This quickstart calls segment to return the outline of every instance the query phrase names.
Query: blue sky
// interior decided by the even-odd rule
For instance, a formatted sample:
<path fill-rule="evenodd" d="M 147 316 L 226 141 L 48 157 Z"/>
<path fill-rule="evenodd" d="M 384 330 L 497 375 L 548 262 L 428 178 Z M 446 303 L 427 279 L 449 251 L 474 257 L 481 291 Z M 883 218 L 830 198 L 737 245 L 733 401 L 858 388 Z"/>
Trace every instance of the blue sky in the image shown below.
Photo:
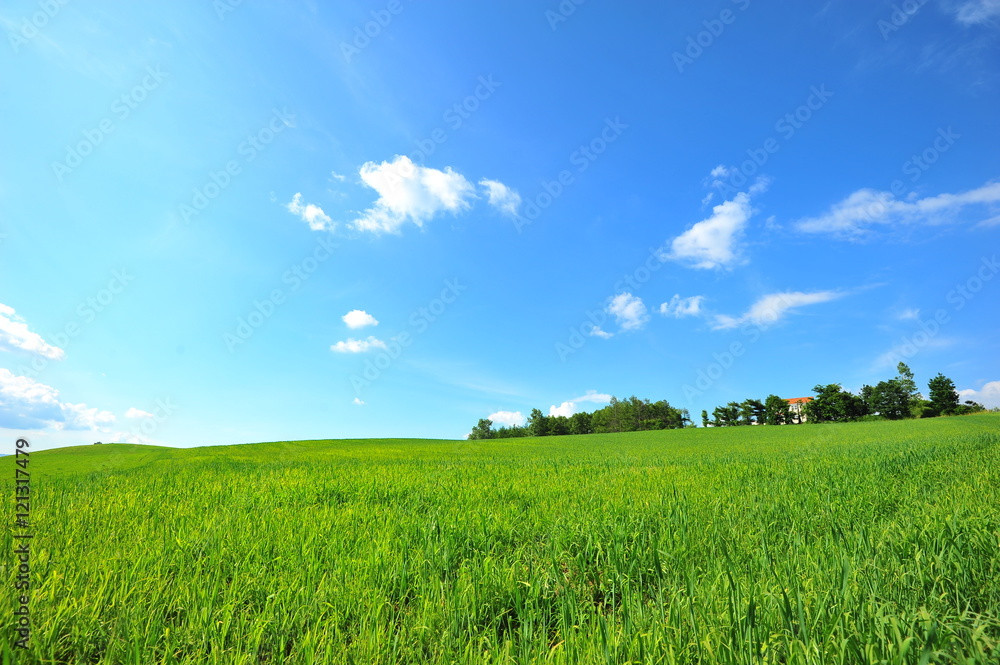
<path fill-rule="evenodd" d="M 339 437 L 463 437 L 481 416 L 512 423 L 535 406 L 557 414 L 600 407 L 609 395 L 660 398 L 693 412 L 749 397 L 808 395 L 815 384 L 839 382 L 851 390 L 893 376 L 898 359 L 910 363 L 921 385 L 940 370 L 972 399 L 1000 406 L 999 278 L 1000 230 L 1000 3 L 990 0 L 773 5 L 743 0 L 674 7 L 649 3 L 571 2 L 440 3 L 190 2 L 154 5 L 14 0 L 2 9 L 0 199 L 0 428 L 9 440 L 27 435 L 36 448 L 122 440 L 178 446 Z"/>

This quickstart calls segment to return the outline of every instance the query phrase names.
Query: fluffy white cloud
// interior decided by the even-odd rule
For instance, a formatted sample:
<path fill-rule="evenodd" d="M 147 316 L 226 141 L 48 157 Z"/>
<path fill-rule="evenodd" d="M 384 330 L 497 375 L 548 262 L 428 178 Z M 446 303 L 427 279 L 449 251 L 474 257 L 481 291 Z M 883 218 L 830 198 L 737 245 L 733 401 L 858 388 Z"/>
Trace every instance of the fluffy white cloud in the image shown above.
<path fill-rule="evenodd" d="M 979 390 L 969 389 L 958 390 L 961 400 L 971 400 L 982 404 L 988 408 L 996 408 L 1000 407 L 1000 381 L 993 381 L 985 384 Z"/>
<path fill-rule="evenodd" d="M 56 360 L 61 360 L 65 358 L 64 350 L 46 343 L 42 337 L 29 329 L 26 322 L 18 315 L 12 307 L 0 303 L 0 350 L 15 350 L 25 352 L 31 355 Z"/>
<path fill-rule="evenodd" d="M 475 188 L 466 178 L 449 167 L 441 170 L 415 165 L 408 157 L 397 155 L 392 162 L 367 162 L 360 168 L 360 175 L 363 183 L 377 192 L 379 197 L 372 206 L 353 222 L 352 227 L 364 231 L 398 233 L 401 226 L 409 221 L 420 227 L 437 214 L 445 212 L 456 214 L 469 208 L 471 199 L 475 198 Z"/>
<path fill-rule="evenodd" d="M 729 267 L 736 264 L 740 258 L 735 244 L 753 213 L 750 197 L 747 193 L 740 192 L 733 199 L 714 206 L 712 216 L 697 223 L 672 241 L 671 249 L 668 258 L 689 263 L 696 268 L 709 269 L 719 267 Z"/>
<path fill-rule="evenodd" d="M 662 303 L 659 310 L 662 315 L 678 318 L 689 316 L 697 316 L 702 313 L 701 304 L 704 300 L 704 296 L 694 296 L 686 298 L 682 298 L 676 293 L 669 302 Z"/>
<path fill-rule="evenodd" d="M 956 13 L 956 19 L 961 23 L 965 25 L 970 25 L 984 23 L 988 23 L 995 19 L 1000 18 L 1000 0 L 971 0 L 959 6 Z"/>
<path fill-rule="evenodd" d="M 551 405 L 549 411 L 549 416 L 562 416 L 569 417 L 578 411 L 579 404 L 587 402 L 599 404 L 605 404 L 611 401 L 611 395 L 600 393 L 593 390 L 589 390 L 583 395 L 564 402 L 558 406 Z"/>
<path fill-rule="evenodd" d="M 510 216 L 516 216 L 518 207 L 520 206 L 521 198 L 519 194 L 502 183 L 496 180 L 483 179 L 478 182 L 487 190 L 488 203 L 502 212 Z"/>
<path fill-rule="evenodd" d="M 349 338 L 345 341 L 340 341 L 330 347 L 332 351 L 342 353 L 362 353 L 374 349 L 386 349 L 387 345 L 382 341 L 370 335 L 366 340 Z"/>
<path fill-rule="evenodd" d="M 134 419 L 141 418 L 153 418 L 154 414 L 132 407 L 124 414 L 126 418 Z"/>
<path fill-rule="evenodd" d="M 755 302 L 743 316 L 736 317 L 721 315 L 716 316 L 714 328 L 719 329 L 735 328 L 745 323 L 750 323 L 763 328 L 772 325 L 782 319 L 786 313 L 793 309 L 808 305 L 826 302 L 840 297 L 844 294 L 834 291 L 824 291 L 811 293 L 797 292 L 785 292 L 766 295 Z"/>
<path fill-rule="evenodd" d="M 559 406 L 551 405 L 549 411 L 548 416 L 561 416 L 568 417 L 572 415 L 576 412 L 576 405 L 571 401 L 566 401 Z"/>
<path fill-rule="evenodd" d="M 366 402 L 357 397 L 355 397 L 352 402 L 355 405 L 364 405 L 367 403 Z"/>
<path fill-rule="evenodd" d="M 5 368 L 0 368 L 0 427 L 14 429 L 87 430 L 100 430 L 102 426 L 115 422 L 115 416 L 110 412 L 88 407 L 84 404 L 75 404 L 60 402 L 58 389 L 38 382 L 28 377 L 15 375 Z"/>
<path fill-rule="evenodd" d="M 613 333 L 608 332 L 595 325 L 589 332 L 589 336 L 594 336 L 598 337 L 602 339 L 607 339 L 613 337 Z"/>
<path fill-rule="evenodd" d="M 796 222 L 796 229 L 809 233 L 828 233 L 845 236 L 856 236 L 867 232 L 869 226 L 883 224 L 941 223 L 953 220 L 963 208 L 970 206 L 982 206 L 1000 202 L 1000 182 L 985 185 L 979 188 L 958 194 L 947 193 L 921 199 L 899 200 L 891 193 L 867 189 L 858 190 L 834 205 L 825 213 L 817 217 L 803 219 Z"/>
<path fill-rule="evenodd" d="M 367 326 L 377 326 L 379 322 L 371 315 L 364 311 L 355 309 L 349 312 L 341 318 L 350 329 L 358 329 Z"/>
<path fill-rule="evenodd" d="M 296 193 L 291 201 L 286 206 L 290 213 L 297 215 L 309 225 L 310 229 L 318 231 L 327 230 L 333 230 L 336 225 L 331 219 L 318 205 L 310 204 L 302 205 L 302 193 Z"/>
<path fill-rule="evenodd" d="M 495 424 L 502 425 L 510 427 L 515 425 L 519 426 L 524 424 L 526 420 L 523 414 L 519 411 L 512 412 L 510 411 L 498 411 L 488 416 L 488 419 L 492 421 Z"/>
<path fill-rule="evenodd" d="M 639 329 L 649 320 L 646 307 L 640 298 L 628 292 L 624 292 L 614 297 L 607 308 L 607 312 L 615 316 L 617 322 L 622 330 L 634 330 Z"/>

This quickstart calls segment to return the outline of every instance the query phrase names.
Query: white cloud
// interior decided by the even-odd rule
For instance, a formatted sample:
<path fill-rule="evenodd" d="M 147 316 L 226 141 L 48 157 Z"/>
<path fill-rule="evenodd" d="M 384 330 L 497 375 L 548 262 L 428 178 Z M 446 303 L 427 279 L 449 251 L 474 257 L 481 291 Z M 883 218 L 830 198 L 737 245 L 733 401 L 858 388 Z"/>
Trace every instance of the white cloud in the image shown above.
<path fill-rule="evenodd" d="M 750 323 L 763 328 L 778 322 L 789 311 L 803 306 L 825 302 L 839 298 L 844 294 L 833 291 L 823 291 L 810 293 L 796 292 L 786 292 L 770 294 L 762 297 L 753 304 L 746 313 L 739 317 L 720 315 L 716 316 L 714 328 L 719 329 L 735 328 L 745 323 Z"/>
<path fill-rule="evenodd" d="M 730 172 L 726 166 L 720 164 L 711 170 L 710 175 L 714 178 L 721 178 L 728 177 Z"/>
<path fill-rule="evenodd" d="M 697 316 L 701 314 L 701 304 L 704 300 L 704 296 L 694 296 L 686 298 L 682 298 L 676 293 L 669 302 L 662 303 L 659 310 L 662 315 L 678 318 L 689 316 Z"/>
<path fill-rule="evenodd" d="M 0 368 L 0 427 L 14 429 L 89 430 L 101 430 L 102 426 L 115 422 L 115 416 L 110 412 L 88 407 L 84 404 L 63 403 L 59 399 L 59 392 L 55 388 L 38 382 L 28 377 L 15 375 L 5 368 Z"/>
<path fill-rule="evenodd" d="M 336 226 L 331 219 L 318 205 L 310 204 L 302 205 L 302 193 L 296 193 L 291 201 L 286 206 L 289 212 L 297 215 L 309 225 L 310 229 L 317 231 L 328 230 L 332 231 Z"/>
<path fill-rule="evenodd" d="M 521 202 L 521 198 L 519 194 L 499 181 L 486 179 L 479 180 L 480 185 L 487 189 L 488 203 L 502 212 L 510 216 L 515 216 L 519 207 Z"/>
<path fill-rule="evenodd" d="M 463 176 L 447 166 L 443 171 L 413 164 L 409 157 L 396 155 L 394 161 L 378 164 L 368 161 L 359 169 L 363 183 L 377 192 L 379 197 L 372 206 L 353 222 L 352 227 L 364 231 L 398 233 L 401 226 L 409 221 L 420 227 L 437 214 L 445 212 L 456 214 L 469 208 L 471 199 L 475 198 L 474 186 Z"/>
<path fill-rule="evenodd" d="M 355 397 L 352 402 L 355 405 L 364 405 L 367 403 L 359 398 Z"/>
<path fill-rule="evenodd" d="M 571 401 L 564 402 L 558 407 L 554 405 L 550 406 L 548 416 L 563 416 L 567 418 L 575 413 L 576 409 L 575 403 Z"/>
<path fill-rule="evenodd" d="M 801 219 L 796 224 L 796 228 L 806 233 L 829 233 L 845 236 L 856 236 L 868 232 L 868 226 L 883 224 L 902 225 L 916 223 L 940 223 L 953 220 L 964 207 L 1000 203 L 1000 181 L 958 194 L 947 193 L 921 199 L 912 198 L 907 201 L 898 200 L 892 193 L 866 189 L 858 190 L 834 205 L 825 213 L 817 217 Z"/>
<path fill-rule="evenodd" d="M 584 395 L 573 399 L 572 401 L 577 403 L 582 402 L 588 402 L 599 403 L 601 404 L 610 402 L 612 396 L 608 394 L 599 393 L 594 390 L 588 390 Z"/>
<path fill-rule="evenodd" d="M 349 312 L 341 318 L 350 329 L 358 329 L 367 326 L 377 326 L 379 322 L 374 317 L 363 310 L 356 309 Z"/>
<path fill-rule="evenodd" d="M 713 207 L 712 216 L 695 224 L 689 229 L 673 240 L 669 258 L 680 261 L 690 262 L 693 267 L 705 269 L 720 267 L 729 267 L 737 263 L 740 257 L 735 244 L 753 213 L 749 194 L 740 192 L 730 201 L 726 201 Z"/>
<path fill-rule="evenodd" d="M 915 320 L 919 319 L 919 314 L 920 310 L 916 308 L 910 308 L 902 311 L 897 314 L 897 319 L 902 320 Z"/>
<path fill-rule="evenodd" d="M 971 0 L 959 6 L 956 15 L 956 19 L 961 23 L 965 25 L 970 25 L 984 23 L 988 23 L 1000 16 L 1000 0 Z"/>
<path fill-rule="evenodd" d="M 519 411 L 514 412 L 506 411 L 498 411 L 488 416 L 488 419 L 492 421 L 495 424 L 507 426 L 522 426 L 526 421 L 524 415 Z"/>
<path fill-rule="evenodd" d="M 125 417 L 130 419 L 143 418 L 150 418 L 154 417 L 154 414 L 132 407 L 125 413 Z"/>
<path fill-rule="evenodd" d="M 559 406 L 551 405 L 549 411 L 549 416 L 562 416 L 569 417 L 578 411 L 579 404 L 587 402 L 599 404 L 605 404 L 611 401 L 611 395 L 599 393 L 593 390 L 588 390 L 585 394 L 562 403 Z"/>
<path fill-rule="evenodd" d="M 347 178 L 343 175 L 339 174 L 335 171 L 331 171 L 331 178 L 339 182 L 344 182 Z"/>
<path fill-rule="evenodd" d="M 4 304 L 0 303 L 0 350 L 15 350 L 25 352 L 29 354 L 54 360 L 61 360 L 65 358 L 65 353 L 62 349 L 46 343 L 40 335 L 30 330 L 24 320 L 18 316 L 13 308 Z"/>
<path fill-rule="evenodd" d="M 640 298 L 632 295 L 631 293 L 625 292 L 614 297 L 607 308 L 608 313 L 613 314 L 622 330 L 639 330 L 649 319 L 646 307 Z"/>
<path fill-rule="evenodd" d="M 340 341 L 330 347 L 332 351 L 343 353 L 362 353 L 374 349 L 386 349 L 387 345 L 382 341 L 370 335 L 366 340 L 349 338 L 345 341 Z"/>
<path fill-rule="evenodd" d="M 985 384 L 979 390 L 969 389 L 958 390 L 961 401 L 970 400 L 983 404 L 986 408 L 996 408 L 1000 407 L 1000 381 L 993 381 Z"/>
<path fill-rule="evenodd" d="M 589 332 L 589 336 L 594 336 L 598 337 L 602 339 L 608 339 L 613 337 L 613 333 L 608 332 L 595 325 Z"/>

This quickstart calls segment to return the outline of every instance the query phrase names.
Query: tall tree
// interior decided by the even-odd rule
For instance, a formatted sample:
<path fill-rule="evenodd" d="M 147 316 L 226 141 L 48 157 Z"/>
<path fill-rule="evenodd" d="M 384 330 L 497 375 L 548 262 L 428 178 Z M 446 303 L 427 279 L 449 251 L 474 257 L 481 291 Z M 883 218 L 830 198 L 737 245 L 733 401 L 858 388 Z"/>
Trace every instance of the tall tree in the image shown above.
<path fill-rule="evenodd" d="M 484 440 L 493 438 L 494 434 L 492 430 L 492 421 L 484 418 L 479 420 L 476 426 L 472 430 L 468 438 L 471 440 Z"/>
<path fill-rule="evenodd" d="M 772 394 L 765 399 L 765 409 L 764 422 L 769 425 L 780 425 L 792 422 L 789 403 L 785 400 L 776 395 Z"/>
<path fill-rule="evenodd" d="M 939 415 L 952 415 L 958 410 L 960 398 L 953 381 L 939 373 L 935 377 L 930 380 L 928 384 L 930 401 L 934 412 Z"/>
<path fill-rule="evenodd" d="M 527 425 L 531 436 L 545 436 L 549 434 L 549 426 L 548 419 L 539 409 L 535 408 L 530 412 Z"/>
<path fill-rule="evenodd" d="M 702 422 L 702 426 L 708 428 L 710 423 L 707 410 L 702 410 L 701 414 Z"/>

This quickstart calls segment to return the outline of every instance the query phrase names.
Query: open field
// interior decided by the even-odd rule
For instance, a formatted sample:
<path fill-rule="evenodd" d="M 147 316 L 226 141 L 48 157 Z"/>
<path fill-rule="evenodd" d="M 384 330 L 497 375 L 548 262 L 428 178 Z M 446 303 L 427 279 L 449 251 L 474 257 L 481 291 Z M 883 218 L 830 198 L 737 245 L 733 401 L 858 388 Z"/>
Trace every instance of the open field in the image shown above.
<path fill-rule="evenodd" d="M 406 440 L 310 441 L 182 450 L 106 444 L 31 454 L 34 541 L 31 656 L 11 652 L 14 573 L 11 528 L 4 530 L 0 608 L 5 663 L 577 663 L 997 663 L 1000 655 L 1000 416 L 988 414 L 957 418 L 815 426 L 723 428 L 473 442 Z M 13 458 L 2 459 L 6 505 L 13 506 Z"/>

